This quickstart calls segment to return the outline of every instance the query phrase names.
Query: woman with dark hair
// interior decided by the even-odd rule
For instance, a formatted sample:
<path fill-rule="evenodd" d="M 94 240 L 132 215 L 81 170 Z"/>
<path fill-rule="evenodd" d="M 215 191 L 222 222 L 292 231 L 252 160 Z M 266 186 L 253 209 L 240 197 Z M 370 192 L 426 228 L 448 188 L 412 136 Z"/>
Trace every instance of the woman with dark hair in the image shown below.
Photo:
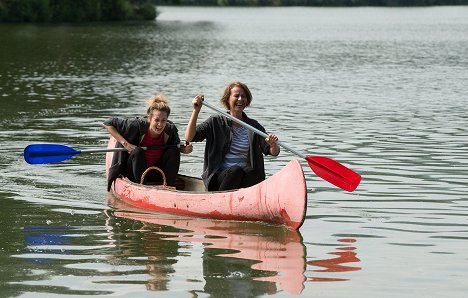
<path fill-rule="evenodd" d="M 200 124 L 196 125 L 197 119 L 204 99 L 204 95 L 197 95 L 192 101 L 193 111 L 185 132 L 186 142 L 198 142 L 206 140 L 204 159 L 204 166 L 202 176 L 206 189 L 210 191 L 228 190 L 252 186 L 264 180 L 265 176 L 263 155 L 270 155 L 277 156 L 281 150 L 277 143 L 278 139 L 276 135 L 270 134 L 264 138 L 222 115 L 213 115 Z M 226 86 L 220 101 L 227 109 L 229 114 L 265 133 L 266 132 L 263 126 L 245 114 L 244 109 L 250 105 L 252 98 L 249 88 L 243 83 L 236 81 Z"/>

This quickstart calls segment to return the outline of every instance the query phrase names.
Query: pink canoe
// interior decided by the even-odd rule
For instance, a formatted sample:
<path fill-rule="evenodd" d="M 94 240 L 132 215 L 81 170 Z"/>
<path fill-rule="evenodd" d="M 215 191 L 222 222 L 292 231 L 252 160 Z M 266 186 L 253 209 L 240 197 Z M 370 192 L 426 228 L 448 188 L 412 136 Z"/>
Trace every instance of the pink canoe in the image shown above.
<path fill-rule="evenodd" d="M 306 211 L 307 191 L 302 166 L 298 160 L 292 160 L 278 172 L 262 182 L 251 187 L 228 191 L 206 192 L 202 179 L 187 176 L 179 175 L 177 189 L 172 189 L 163 185 L 145 185 L 132 182 L 124 177 L 116 179 L 111 188 L 112 194 L 118 199 L 133 206 L 149 211 L 153 211 L 183 215 L 225 220 L 256 221 L 287 226 L 297 230 L 303 223 Z M 114 152 L 107 152 L 106 157 L 106 173 L 110 166 Z M 115 140 L 111 138 L 108 147 L 115 148 Z"/>

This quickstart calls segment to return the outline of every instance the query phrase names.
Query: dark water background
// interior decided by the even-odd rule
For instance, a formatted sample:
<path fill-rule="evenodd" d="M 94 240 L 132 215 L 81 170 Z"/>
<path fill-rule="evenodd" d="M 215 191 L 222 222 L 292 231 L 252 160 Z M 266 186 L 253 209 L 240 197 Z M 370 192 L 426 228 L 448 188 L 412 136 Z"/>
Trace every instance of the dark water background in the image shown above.
<path fill-rule="evenodd" d="M 468 264 L 468 119 L 466 115 L 468 66 L 468 7 L 411 8 L 206 8 L 160 7 L 162 13 L 156 22 L 143 23 L 70 25 L 0 25 L 0 201 L 0 297 L 76 297 L 85 295 L 115 297 L 246 297 L 299 295 L 310 297 L 465 297 L 467 292 Z M 213 103 L 219 98 L 225 85 L 232 80 L 246 81 L 255 97 L 247 112 L 292 147 L 311 155 L 324 155 L 344 163 L 363 175 L 363 181 L 355 193 L 346 193 L 316 177 L 304 162 L 308 189 L 307 220 L 298 232 L 264 225 L 145 215 L 130 212 L 126 206 L 108 207 L 109 196 L 105 190 L 104 155 L 83 154 L 55 165 L 27 165 L 21 154 L 26 145 L 39 142 L 65 144 L 78 149 L 104 148 L 108 137 L 101 124 L 106 117 L 143 115 L 146 98 L 160 92 L 169 97 L 173 110 L 171 117 L 182 133 L 191 111 L 190 99 L 199 92 Z M 193 154 L 183 157 L 181 172 L 192 176 L 201 174 L 203 144 L 197 144 Z M 267 175 L 273 174 L 295 156 L 285 151 L 279 157 L 266 159 Z M 208 117 L 212 112 L 206 108 L 200 118 Z"/>

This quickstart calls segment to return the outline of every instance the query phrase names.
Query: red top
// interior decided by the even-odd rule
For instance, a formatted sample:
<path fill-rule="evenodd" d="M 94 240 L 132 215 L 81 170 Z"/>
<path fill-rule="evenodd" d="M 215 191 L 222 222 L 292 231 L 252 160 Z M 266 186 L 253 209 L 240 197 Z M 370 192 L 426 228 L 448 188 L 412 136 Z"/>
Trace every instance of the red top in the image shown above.
<path fill-rule="evenodd" d="M 145 134 L 145 135 L 141 143 L 141 146 L 147 146 L 145 147 L 154 146 L 161 146 L 161 148 L 162 149 L 156 149 L 146 150 L 145 153 L 147 165 L 147 167 L 153 166 L 160 158 L 165 150 L 162 147 L 164 144 L 164 135 L 162 132 L 159 137 L 156 139 L 152 138 L 149 134 Z"/>

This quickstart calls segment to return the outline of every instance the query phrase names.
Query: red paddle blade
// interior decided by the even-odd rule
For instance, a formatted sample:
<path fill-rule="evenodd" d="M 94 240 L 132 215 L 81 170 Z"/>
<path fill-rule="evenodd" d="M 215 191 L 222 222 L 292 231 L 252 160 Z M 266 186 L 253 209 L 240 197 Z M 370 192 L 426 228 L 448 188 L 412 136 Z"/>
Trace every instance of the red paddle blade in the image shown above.
<path fill-rule="evenodd" d="M 361 175 L 355 172 L 336 161 L 326 157 L 320 156 L 306 156 L 306 160 L 313 171 L 319 176 L 325 180 L 336 186 L 341 188 L 349 192 L 353 192 L 359 184 L 361 180 Z"/>

